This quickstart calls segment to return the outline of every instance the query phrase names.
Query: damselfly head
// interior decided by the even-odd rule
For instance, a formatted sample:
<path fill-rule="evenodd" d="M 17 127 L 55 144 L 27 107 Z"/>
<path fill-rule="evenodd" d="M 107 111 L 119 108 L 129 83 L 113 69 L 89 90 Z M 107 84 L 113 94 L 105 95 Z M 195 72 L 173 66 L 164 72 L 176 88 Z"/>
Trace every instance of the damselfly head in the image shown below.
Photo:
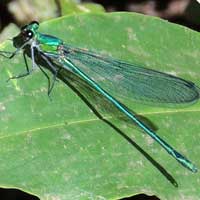
<path fill-rule="evenodd" d="M 26 25 L 21 28 L 21 32 L 15 37 L 13 39 L 13 45 L 17 48 L 19 48 L 32 39 L 36 33 L 36 32 L 39 27 L 39 23 L 36 21 L 31 22 L 30 24 Z"/>

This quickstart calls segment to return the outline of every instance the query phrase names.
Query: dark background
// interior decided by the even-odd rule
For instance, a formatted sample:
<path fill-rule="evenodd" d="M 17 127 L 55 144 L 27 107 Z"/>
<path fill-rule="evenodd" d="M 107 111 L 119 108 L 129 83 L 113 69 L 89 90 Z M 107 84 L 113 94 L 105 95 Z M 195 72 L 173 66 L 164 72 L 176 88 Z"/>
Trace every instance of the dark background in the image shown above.
<path fill-rule="evenodd" d="M 170 21 L 176 23 L 186 26 L 198 31 L 200 30 L 200 4 L 195 0 L 82 0 L 79 2 L 94 2 L 103 5 L 107 12 L 116 11 L 122 11 L 137 12 L 142 13 L 148 15 L 157 16 Z M 22 0 L 0 0 L 0 31 L 4 29 L 9 23 L 13 23 L 19 26 L 24 25 L 22 20 L 20 21 L 12 12 L 9 8 L 9 5 L 14 2 L 23 2 Z M 57 5 L 59 4 L 59 0 L 54 0 Z M 23 6 L 20 11 L 21 13 L 24 12 Z M 59 10 L 56 14 L 58 18 L 59 14 Z M 49 10 L 49 5 L 45 8 Z M 34 18 L 35 16 L 31 17 Z M 79 1 L 75 0 L 73 1 Z"/>
<path fill-rule="evenodd" d="M 200 4 L 195 0 L 82 0 L 82 2 L 93 2 L 98 3 L 104 6 L 108 12 L 113 11 L 122 11 L 137 12 L 142 13 L 148 15 L 157 16 L 161 18 L 166 19 L 172 22 L 180 24 L 191 28 L 198 31 L 200 30 Z"/>

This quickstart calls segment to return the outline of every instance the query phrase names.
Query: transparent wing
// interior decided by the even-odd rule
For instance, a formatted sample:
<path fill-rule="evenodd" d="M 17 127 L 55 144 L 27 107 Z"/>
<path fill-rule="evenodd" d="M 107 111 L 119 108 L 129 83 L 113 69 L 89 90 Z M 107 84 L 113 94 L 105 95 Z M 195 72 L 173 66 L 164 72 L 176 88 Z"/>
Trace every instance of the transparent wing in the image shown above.
<path fill-rule="evenodd" d="M 113 107 L 115 111 L 120 112 L 125 120 L 131 121 L 137 125 L 157 142 L 171 155 L 179 162 L 184 166 L 194 172 L 198 169 L 186 158 L 179 153 L 172 147 L 168 144 L 146 125 L 132 112 L 126 106 L 122 104 L 116 99 L 103 89 L 93 80 L 89 77 L 91 74 L 86 75 L 87 70 L 83 71 L 85 66 L 79 67 L 86 60 L 78 58 L 79 63 L 78 61 L 66 56 L 70 54 L 66 49 L 65 56 L 60 57 L 60 55 L 56 54 L 52 57 L 50 54 L 42 52 L 41 56 L 48 65 L 45 65 L 45 63 L 39 63 L 43 66 L 53 72 L 54 70 L 54 78 L 57 77 L 70 86 L 82 99 L 89 107 L 98 106 L 98 105 L 106 111 L 111 111 L 113 114 Z M 92 109 L 97 116 L 116 130 L 120 130 L 107 120 L 101 117 L 98 113 L 98 107 L 97 108 L 97 112 L 92 108 Z M 192 88 L 196 88 L 194 84 L 172 76 L 169 76 L 173 78 L 181 81 L 188 84 L 191 84 Z M 117 67 L 122 62 L 113 60 L 112 64 L 117 63 Z M 105 61 L 98 56 L 98 58 L 99 61 Z M 168 76 L 163 73 L 163 77 Z M 111 63 L 109 58 L 108 62 L 105 63 Z M 96 56 L 93 54 L 91 55 L 94 57 Z M 181 86 L 186 85 L 182 83 Z M 191 92 L 196 91 L 192 89 Z M 54 59 L 58 57 L 60 59 Z M 87 63 L 91 65 L 91 62 Z M 186 88 L 191 88 L 187 86 Z"/>
<path fill-rule="evenodd" d="M 131 125 L 135 123 L 131 120 L 122 112 L 115 106 L 106 98 L 99 92 L 91 86 L 83 79 L 72 72 L 65 69 L 66 68 L 61 68 L 61 69 L 57 75 L 57 77 L 69 86 L 93 111 L 97 116 L 101 115 L 100 118 L 103 117 L 107 117 L 111 116 L 115 118 L 120 118 L 118 119 L 122 120 Z M 124 105 L 123 106 L 130 112 L 134 114 L 134 116 L 141 120 L 146 126 L 152 130 L 156 130 L 157 128 L 151 121 L 143 116 L 140 116 L 135 113 Z"/>
<path fill-rule="evenodd" d="M 113 96 L 119 99 L 129 98 L 134 100 L 139 101 L 156 104 L 163 104 L 176 105 L 180 104 L 193 103 L 199 99 L 200 95 L 200 89 L 193 83 L 177 77 L 167 74 L 153 70 L 131 64 L 111 58 L 98 55 L 83 49 L 75 48 L 65 45 L 64 50 L 66 58 L 72 62 L 76 66 L 96 82 L 103 88 Z"/>

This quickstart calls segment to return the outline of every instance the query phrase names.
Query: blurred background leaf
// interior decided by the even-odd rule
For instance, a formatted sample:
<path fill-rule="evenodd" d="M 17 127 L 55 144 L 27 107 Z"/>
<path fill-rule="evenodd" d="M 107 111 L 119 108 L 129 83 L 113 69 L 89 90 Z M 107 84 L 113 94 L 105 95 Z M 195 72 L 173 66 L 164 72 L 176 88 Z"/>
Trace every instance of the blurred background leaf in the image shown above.
<path fill-rule="evenodd" d="M 99 4 L 93 3 L 81 3 L 75 0 L 43 0 L 45 1 L 37 0 L 32 1 L 26 0 L 10 0 L 1 2 L 0 7 L 0 18 L 0 28 L 2 32 L 0 35 L 0 41 L 7 39 L 9 35 L 15 34 L 16 27 L 17 26 L 21 27 L 23 25 L 35 20 L 41 22 L 50 19 L 65 15 L 75 14 L 80 13 L 87 13 L 92 12 L 97 13 L 105 11 L 103 7 Z M 13 26 L 14 22 L 17 25 Z"/>
<path fill-rule="evenodd" d="M 79 13 L 86 13 L 93 12 L 97 13 L 99 12 L 103 12 L 105 11 L 103 7 L 99 4 L 89 3 L 77 3 L 76 1 L 70 0 L 60 0 L 59 3 L 59 4 L 61 11 L 61 15 L 65 15 Z"/>

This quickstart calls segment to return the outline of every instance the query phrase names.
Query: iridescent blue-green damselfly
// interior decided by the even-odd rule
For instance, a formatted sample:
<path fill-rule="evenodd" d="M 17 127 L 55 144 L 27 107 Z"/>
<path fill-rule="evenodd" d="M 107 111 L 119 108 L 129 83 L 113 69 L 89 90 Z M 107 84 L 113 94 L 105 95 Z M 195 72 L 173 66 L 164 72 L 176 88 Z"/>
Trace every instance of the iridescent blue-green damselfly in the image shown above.
<path fill-rule="evenodd" d="M 56 79 L 61 79 L 64 83 L 68 83 L 75 88 L 82 91 L 86 97 L 93 98 L 97 95 L 99 95 L 110 105 L 116 109 L 125 117 L 130 120 L 156 141 L 171 155 L 181 164 L 193 172 L 197 172 L 197 168 L 185 157 L 178 152 L 171 146 L 162 139 L 133 113 L 133 112 L 117 100 L 118 96 L 123 96 L 125 98 L 127 93 L 134 99 L 146 102 L 161 104 L 177 105 L 196 102 L 200 97 L 200 89 L 192 82 L 167 74 L 118 60 L 112 58 L 99 55 L 84 49 L 73 47 L 66 44 L 60 39 L 56 37 L 38 32 L 39 23 L 35 21 L 21 28 L 21 32 L 17 36 L 13 38 L 13 45 L 17 49 L 13 52 L 0 51 L 0 55 L 11 59 L 21 51 L 23 52 L 24 59 L 26 67 L 26 72 L 17 76 L 11 77 L 10 79 L 20 78 L 28 75 L 37 67 L 41 70 L 48 80 L 48 95 L 51 93 Z M 27 61 L 27 55 L 32 59 L 32 68 L 29 69 Z M 47 69 L 52 72 L 53 78 L 51 82 L 48 73 L 44 70 Z"/>

